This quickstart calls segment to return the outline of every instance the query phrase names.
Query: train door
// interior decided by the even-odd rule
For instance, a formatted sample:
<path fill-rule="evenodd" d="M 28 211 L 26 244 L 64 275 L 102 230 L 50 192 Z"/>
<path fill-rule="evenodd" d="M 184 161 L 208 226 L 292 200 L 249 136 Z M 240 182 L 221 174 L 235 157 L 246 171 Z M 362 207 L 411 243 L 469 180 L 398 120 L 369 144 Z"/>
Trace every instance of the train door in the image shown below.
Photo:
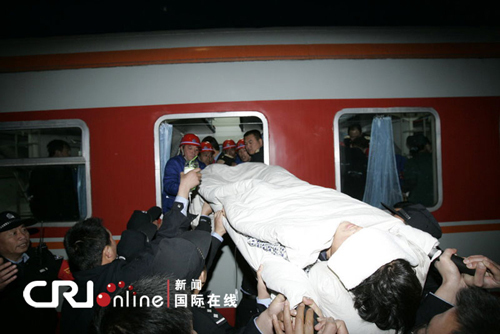
<path fill-rule="evenodd" d="M 162 182 L 165 165 L 169 159 L 179 154 L 179 144 L 183 136 L 188 133 L 192 133 L 198 136 L 201 141 L 208 136 L 214 137 L 219 144 L 219 148 L 222 152 L 222 144 L 226 139 L 231 139 L 235 142 L 242 138 L 247 131 L 256 130 L 262 133 L 264 154 L 264 162 L 269 164 L 269 129 L 266 117 L 258 112 L 250 111 L 246 112 L 229 112 L 182 114 L 171 114 L 160 117 L 155 123 L 155 165 L 156 187 L 156 202 L 159 207 L 162 202 Z M 240 298 L 239 289 L 244 271 L 250 269 L 229 239 L 228 240 L 222 245 L 220 258 L 217 259 L 207 283 L 207 289 L 216 295 L 223 297 L 228 294 L 235 294 Z M 222 308 L 227 306 L 222 304 Z"/>

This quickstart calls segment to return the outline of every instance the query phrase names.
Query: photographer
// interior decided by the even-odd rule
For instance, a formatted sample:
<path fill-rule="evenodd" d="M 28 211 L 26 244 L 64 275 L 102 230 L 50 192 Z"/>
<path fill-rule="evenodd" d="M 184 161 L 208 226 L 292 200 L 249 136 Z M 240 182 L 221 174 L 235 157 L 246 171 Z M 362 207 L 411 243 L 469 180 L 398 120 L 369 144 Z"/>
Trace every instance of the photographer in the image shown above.
<path fill-rule="evenodd" d="M 441 256 L 434 264 L 442 278 L 442 283 L 435 292 L 429 292 L 423 300 L 417 313 L 416 328 L 413 333 L 448 333 L 453 330 L 457 333 L 500 333 L 500 327 L 500 300 L 496 297 L 479 287 L 488 289 L 500 287 L 500 266 L 486 257 L 477 254 L 464 259 L 464 263 L 471 269 L 475 269 L 474 276 L 461 274 L 451 258 L 457 251 L 456 249 L 446 249 Z"/>

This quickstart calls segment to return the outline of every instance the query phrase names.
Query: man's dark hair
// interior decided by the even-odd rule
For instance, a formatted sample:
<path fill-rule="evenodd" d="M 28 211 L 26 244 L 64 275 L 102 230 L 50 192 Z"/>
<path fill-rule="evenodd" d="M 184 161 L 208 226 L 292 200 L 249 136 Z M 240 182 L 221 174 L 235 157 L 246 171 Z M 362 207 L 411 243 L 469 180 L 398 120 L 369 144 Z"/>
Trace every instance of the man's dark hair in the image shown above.
<path fill-rule="evenodd" d="M 62 150 L 66 147 L 69 151 L 70 150 L 70 146 L 66 141 L 57 139 L 55 140 L 53 140 L 47 144 L 47 148 L 49 156 L 49 157 L 53 157 L 54 156 L 56 151 L 64 151 Z"/>
<path fill-rule="evenodd" d="M 354 294 L 354 306 L 357 310 L 361 318 L 369 322 L 375 323 L 377 327 L 383 330 L 395 329 L 397 333 L 406 333 L 411 329 L 414 324 L 416 312 L 419 306 L 422 291 L 422 287 L 412 267 L 408 261 L 401 259 L 397 259 L 381 267 L 373 274 L 362 282 L 356 287 L 350 291 Z"/>
<path fill-rule="evenodd" d="M 102 253 L 105 247 L 106 246 L 111 244 L 109 233 L 103 225 L 101 219 L 92 217 L 76 224 L 68 230 L 64 238 L 64 245 L 68 258 L 69 267 L 72 272 L 76 272 L 91 269 L 102 264 Z"/>
<path fill-rule="evenodd" d="M 412 156 L 416 156 L 420 151 L 424 150 L 427 144 L 430 144 L 430 140 L 425 136 L 421 133 L 417 133 L 413 135 L 408 137 L 407 136 L 406 144 L 409 149 Z"/>
<path fill-rule="evenodd" d="M 244 138 L 250 135 L 253 135 L 257 140 L 262 139 L 262 135 L 260 131 L 255 129 L 254 130 L 250 130 L 248 131 L 244 134 Z"/>
<path fill-rule="evenodd" d="M 456 318 L 459 326 L 458 330 L 453 331 L 453 334 L 489 334 L 500 333 L 500 299 L 488 292 L 478 287 L 462 288 L 457 294 L 456 309 Z"/>
<path fill-rule="evenodd" d="M 348 128 L 348 134 L 351 130 L 356 129 L 360 132 L 361 135 L 362 131 L 361 126 L 359 123 L 354 123 L 356 124 L 351 124 Z"/>
<path fill-rule="evenodd" d="M 170 279 L 170 285 L 166 284 L 169 279 L 166 275 L 156 275 L 142 278 L 131 284 L 136 299 L 136 306 L 135 308 L 130 300 L 129 307 L 125 307 L 118 303 L 115 307 L 113 302 L 108 306 L 104 308 L 100 308 L 96 313 L 93 320 L 93 328 L 96 334 L 133 334 L 137 333 L 154 334 L 191 334 L 192 326 L 192 314 L 189 308 L 185 307 L 175 307 L 175 293 L 186 293 L 190 301 L 190 297 L 187 292 L 174 290 L 174 280 Z M 148 307 L 143 300 L 142 308 L 139 303 L 142 296 L 148 296 L 151 303 L 154 296 L 162 296 L 163 305 L 158 308 L 150 303 Z M 127 287 L 117 293 L 126 301 L 127 295 Z M 170 295 L 170 305 L 167 307 L 166 297 Z M 129 292 L 129 299 L 132 298 L 132 292 Z"/>
<path fill-rule="evenodd" d="M 202 142 L 209 141 L 212 146 L 214 149 L 215 150 L 220 151 L 220 147 L 219 144 L 215 138 L 211 136 L 207 136 L 203 138 Z"/>

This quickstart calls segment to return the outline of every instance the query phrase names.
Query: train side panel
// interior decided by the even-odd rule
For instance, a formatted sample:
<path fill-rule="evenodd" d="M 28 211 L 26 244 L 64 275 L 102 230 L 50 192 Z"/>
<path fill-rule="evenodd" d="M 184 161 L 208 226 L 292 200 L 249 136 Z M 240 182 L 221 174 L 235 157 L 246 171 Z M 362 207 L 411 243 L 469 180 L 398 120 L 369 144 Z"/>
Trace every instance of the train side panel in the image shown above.
<path fill-rule="evenodd" d="M 76 118 L 85 121 L 90 131 L 93 216 L 103 217 L 114 226 L 113 232 L 118 234 L 128 219 L 129 213 L 118 208 L 143 208 L 154 203 L 156 187 L 154 172 L 154 125 L 157 119 L 166 114 L 177 114 L 257 110 L 267 118 L 269 126 L 270 163 L 282 166 L 300 178 L 317 185 L 335 188 L 334 142 L 333 123 L 336 111 L 351 108 L 432 107 L 437 111 L 441 119 L 441 142 L 443 173 L 443 205 L 433 213 L 440 222 L 453 221 L 488 220 L 497 219 L 500 215 L 499 209 L 495 204 L 497 199 L 496 191 L 500 186 L 500 181 L 495 172 L 500 169 L 499 142 L 499 113 L 497 108 L 500 98 L 494 97 L 476 98 L 400 99 L 328 100 L 262 101 L 111 108 L 104 108 L 17 113 L 4 113 L 0 115 L 3 121 Z"/>
<path fill-rule="evenodd" d="M 101 217 L 117 240 L 134 209 L 146 209 L 155 204 L 162 185 L 157 180 L 155 161 L 156 123 L 166 115 L 193 115 L 211 113 L 223 116 L 225 112 L 258 112 L 266 119 L 269 129 L 264 139 L 269 143 L 269 163 L 282 166 L 300 178 L 315 185 L 336 188 L 335 139 L 335 116 L 341 111 L 357 108 L 392 108 L 419 107 L 435 109 L 440 121 L 439 149 L 441 153 L 442 203 L 433 213 L 443 228 L 442 247 L 457 247 L 461 255 L 484 254 L 500 263 L 500 208 L 498 204 L 500 184 L 500 46 L 497 33 L 471 34 L 460 31 L 439 35 L 431 31 L 388 31 L 311 29 L 313 30 L 188 33 L 85 38 L 66 41 L 52 40 L 24 44 L 16 41 L 0 51 L 0 122 L 79 119 L 89 128 L 92 216 Z M 216 294 L 234 293 L 239 287 L 241 276 L 230 250 L 225 248 L 208 287 Z M 62 240 L 71 223 L 57 227 L 55 223 L 45 227 L 45 240 L 56 253 L 64 254 Z M 38 242 L 40 236 L 34 235 L 31 241 Z"/>

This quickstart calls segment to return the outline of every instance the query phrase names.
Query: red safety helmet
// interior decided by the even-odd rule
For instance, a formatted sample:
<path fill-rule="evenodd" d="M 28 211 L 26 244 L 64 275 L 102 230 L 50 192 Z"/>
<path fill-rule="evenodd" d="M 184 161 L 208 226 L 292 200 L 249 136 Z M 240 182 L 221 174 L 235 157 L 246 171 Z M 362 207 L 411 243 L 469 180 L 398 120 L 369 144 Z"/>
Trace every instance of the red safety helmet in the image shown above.
<path fill-rule="evenodd" d="M 233 140 L 229 139 L 223 142 L 223 150 L 229 149 L 231 148 L 235 148 L 236 146 L 235 142 Z"/>
<path fill-rule="evenodd" d="M 245 148 L 245 144 L 244 139 L 239 139 L 241 140 L 238 140 L 236 149 L 237 151 L 241 149 Z"/>
<path fill-rule="evenodd" d="M 199 137 L 193 134 L 189 133 L 184 135 L 181 141 L 180 146 L 185 145 L 191 145 L 195 146 L 200 147 L 200 141 Z"/>
<path fill-rule="evenodd" d="M 214 150 L 210 142 L 206 141 L 201 143 L 201 152 L 207 152 L 209 151 L 214 152 Z"/>

